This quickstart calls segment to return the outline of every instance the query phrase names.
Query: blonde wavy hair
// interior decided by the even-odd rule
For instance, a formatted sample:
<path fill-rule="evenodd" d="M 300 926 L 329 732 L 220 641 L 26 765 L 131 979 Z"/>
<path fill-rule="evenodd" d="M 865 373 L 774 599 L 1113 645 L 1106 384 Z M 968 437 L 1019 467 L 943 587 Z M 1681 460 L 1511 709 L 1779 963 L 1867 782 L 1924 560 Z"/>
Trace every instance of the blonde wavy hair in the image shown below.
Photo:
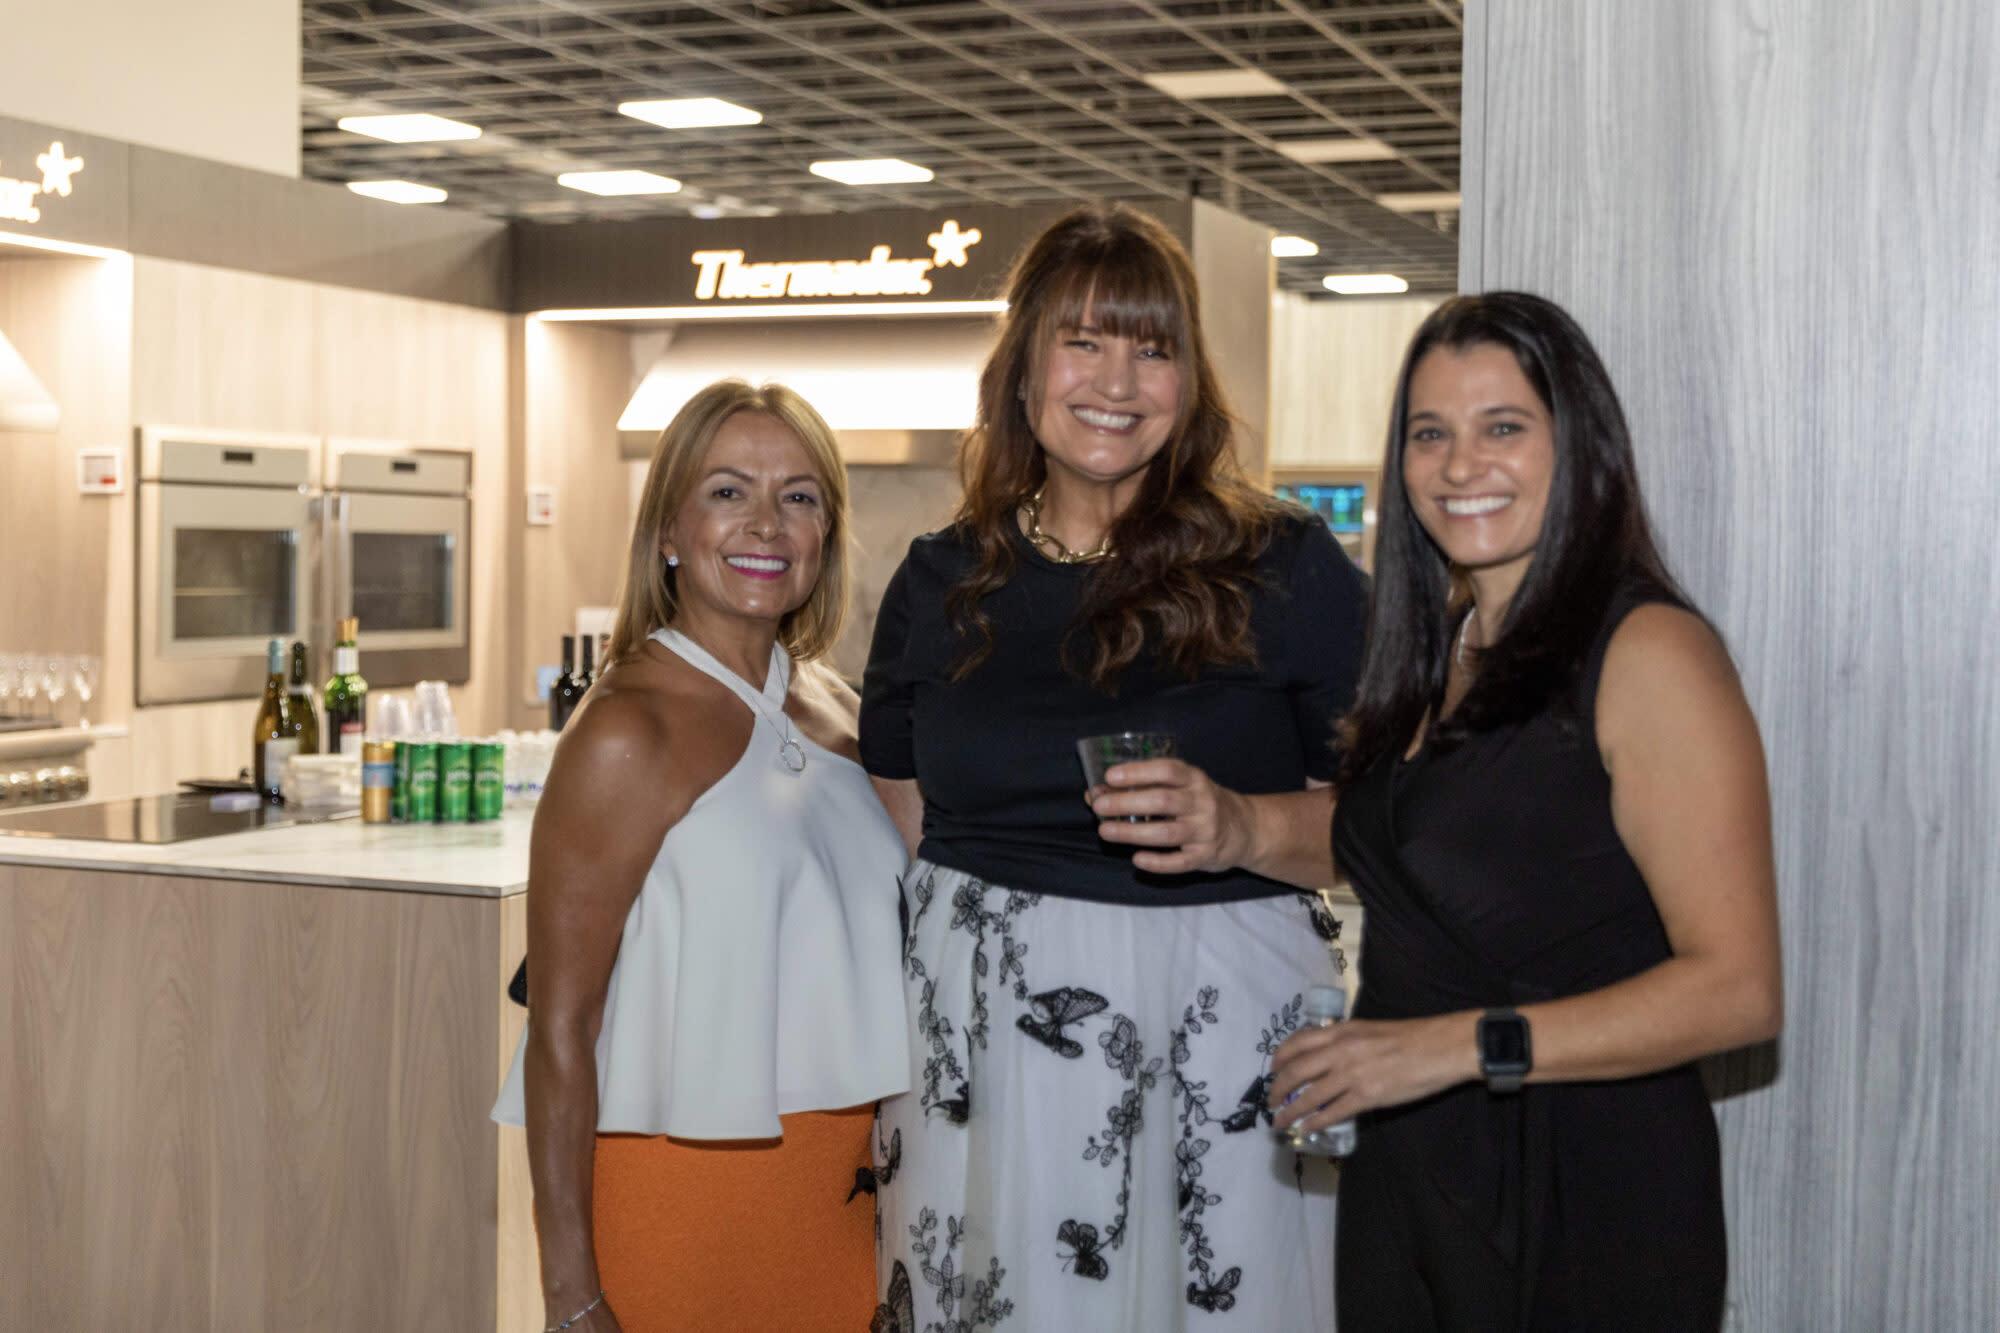
<path fill-rule="evenodd" d="M 825 525 L 820 576 L 806 602 L 782 618 L 778 638 L 795 661 L 805 663 L 825 655 L 838 639 L 848 606 L 851 566 L 849 555 L 850 514 L 846 473 L 833 432 L 816 410 L 796 392 L 776 382 L 755 387 L 739 378 L 714 381 L 691 397 L 660 435 L 646 477 L 609 650 L 613 663 L 631 659 L 654 631 L 672 624 L 678 609 L 674 574 L 660 549 L 665 533 L 700 479 L 708 451 L 721 427 L 738 412 L 760 412 L 788 427 L 805 448 L 821 487 Z"/>

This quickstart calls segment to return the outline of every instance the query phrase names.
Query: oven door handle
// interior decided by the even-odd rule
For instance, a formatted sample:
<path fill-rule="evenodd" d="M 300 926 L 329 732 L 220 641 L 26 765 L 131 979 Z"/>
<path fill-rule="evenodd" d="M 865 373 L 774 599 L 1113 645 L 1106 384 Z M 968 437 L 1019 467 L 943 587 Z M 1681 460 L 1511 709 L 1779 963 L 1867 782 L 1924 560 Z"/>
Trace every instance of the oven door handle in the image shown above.
<path fill-rule="evenodd" d="M 327 539 L 324 557 L 327 563 L 330 606 L 328 630 L 333 632 L 340 620 L 353 615 L 353 537 L 351 515 L 351 497 L 334 491 L 326 496 Z"/>

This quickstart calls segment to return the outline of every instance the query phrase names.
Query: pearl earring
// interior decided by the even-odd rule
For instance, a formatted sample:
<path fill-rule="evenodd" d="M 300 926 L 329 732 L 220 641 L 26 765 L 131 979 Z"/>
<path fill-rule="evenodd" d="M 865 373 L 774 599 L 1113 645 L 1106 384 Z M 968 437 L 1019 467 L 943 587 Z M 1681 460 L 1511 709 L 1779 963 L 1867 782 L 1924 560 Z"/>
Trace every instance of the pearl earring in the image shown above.
<path fill-rule="evenodd" d="M 679 563 L 678 557 L 674 555 L 667 555 L 666 562 L 669 568 L 676 568 Z"/>

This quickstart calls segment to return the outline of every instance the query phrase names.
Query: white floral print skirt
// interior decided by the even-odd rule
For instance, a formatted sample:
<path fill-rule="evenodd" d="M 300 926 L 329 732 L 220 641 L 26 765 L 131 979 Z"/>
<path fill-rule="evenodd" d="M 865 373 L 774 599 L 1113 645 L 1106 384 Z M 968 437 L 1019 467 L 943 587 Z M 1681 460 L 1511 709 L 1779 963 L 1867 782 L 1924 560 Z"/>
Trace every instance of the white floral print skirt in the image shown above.
<path fill-rule="evenodd" d="M 1130 907 L 1019 892 L 920 861 L 905 876 L 905 976 L 912 1023 L 912 1091 L 881 1104 L 875 1138 L 880 1302 L 873 1333 L 1161 1333 L 1197 1329 L 1321 1333 L 1333 1327 L 1334 1170 L 1327 1160 L 1295 1154 L 1274 1132 L 1264 1104 L 1273 1050 L 1299 1025 L 1304 987 L 1341 983 L 1340 922 L 1309 894 L 1205 906 Z"/>

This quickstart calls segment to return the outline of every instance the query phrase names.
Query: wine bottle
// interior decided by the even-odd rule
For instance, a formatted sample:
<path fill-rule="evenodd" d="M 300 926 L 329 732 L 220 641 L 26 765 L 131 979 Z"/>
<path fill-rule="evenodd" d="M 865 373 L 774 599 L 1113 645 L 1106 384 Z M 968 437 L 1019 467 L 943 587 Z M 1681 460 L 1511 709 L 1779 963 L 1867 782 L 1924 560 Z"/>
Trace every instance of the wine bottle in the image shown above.
<path fill-rule="evenodd" d="M 298 743 L 298 752 L 302 754 L 318 754 L 320 750 L 320 732 L 317 707 L 308 678 L 309 646 L 301 640 L 291 645 L 290 673 L 286 699 L 290 728 Z"/>
<path fill-rule="evenodd" d="M 584 686 L 575 675 L 575 635 L 563 635 L 562 640 L 562 672 L 551 687 L 549 697 L 549 725 L 552 730 L 561 731 L 582 695 Z"/>
<path fill-rule="evenodd" d="M 327 753 L 359 756 L 365 734 L 367 684 L 358 671 L 358 619 L 351 617 L 340 620 L 333 673 L 324 689 L 326 744 Z"/>
<path fill-rule="evenodd" d="M 595 635 L 583 635 L 581 645 L 581 668 L 578 680 L 582 691 L 586 693 L 595 680 L 594 655 Z"/>
<path fill-rule="evenodd" d="M 267 645 L 267 679 L 263 697 L 253 728 L 253 774 L 255 791 L 267 801 L 280 802 L 284 760 L 298 749 L 298 741 L 291 729 L 286 701 L 286 642 L 281 638 L 272 638 Z"/>

